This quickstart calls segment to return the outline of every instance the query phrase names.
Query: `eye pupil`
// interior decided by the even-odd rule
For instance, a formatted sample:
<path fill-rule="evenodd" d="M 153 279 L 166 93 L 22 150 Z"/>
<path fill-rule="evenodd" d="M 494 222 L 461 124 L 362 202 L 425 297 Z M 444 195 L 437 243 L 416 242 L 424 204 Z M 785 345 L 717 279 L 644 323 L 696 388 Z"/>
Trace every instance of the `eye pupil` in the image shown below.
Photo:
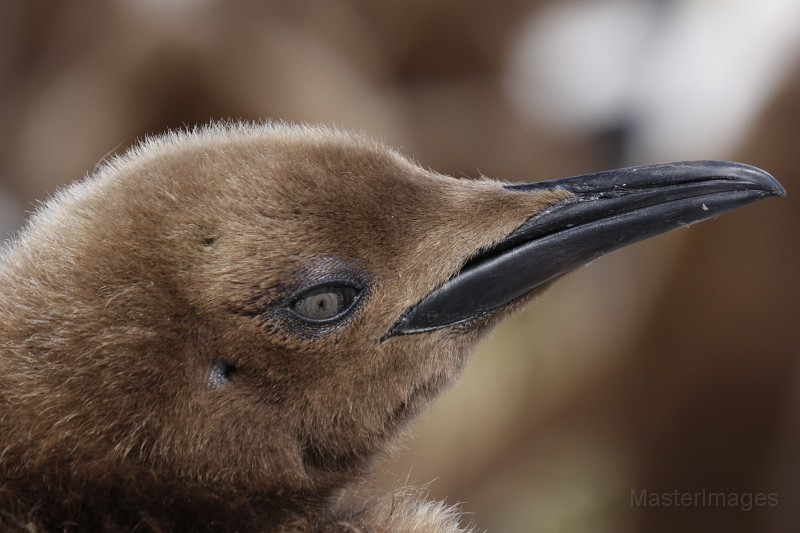
<path fill-rule="evenodd" d="M 292 306 L 293 311 L 302 318 L 311 321 L 324 321 L 332 319 L 344 314 L 353 304 L 357 295 L 357 289 L 351 286 L 341 285 L 328 285 L 314 289 L 299 298 Z"/>

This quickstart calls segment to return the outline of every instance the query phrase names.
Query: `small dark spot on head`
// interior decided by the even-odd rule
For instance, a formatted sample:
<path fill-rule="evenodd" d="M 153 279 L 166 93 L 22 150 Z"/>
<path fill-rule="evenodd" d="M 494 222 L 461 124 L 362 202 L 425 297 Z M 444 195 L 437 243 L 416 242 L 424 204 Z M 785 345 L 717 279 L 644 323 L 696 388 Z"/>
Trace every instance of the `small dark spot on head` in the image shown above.
<path fill-rule="evenodd" d="M 216 388 L 223 386 L 231 382 L 234 375 L 238 372 L 238 368 L 224 359 L 218 358 L 213 361 L 208 377 L 208 383 L 211 387 Z"/>
<path fill-rule="evenodd" d="M 202 245 L 207 248 L 213 247 L 216 242 L 216 237 L 212 236 L 204 236 L 202 240 Z"/>

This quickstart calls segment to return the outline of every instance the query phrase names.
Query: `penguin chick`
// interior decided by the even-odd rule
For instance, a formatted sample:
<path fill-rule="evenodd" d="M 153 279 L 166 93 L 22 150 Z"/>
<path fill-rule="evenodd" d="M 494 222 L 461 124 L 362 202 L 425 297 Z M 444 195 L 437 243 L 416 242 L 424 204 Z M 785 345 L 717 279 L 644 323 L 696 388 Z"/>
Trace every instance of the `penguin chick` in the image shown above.
<path fill-rule="evenodd" d="M 95 175 L 60 192 L 35 213 L 22 233 L 1 252 L 0 269 L 0 523 L 4 528 L 32 531 L 114 530 L 201 531 L 336 530 L 461 531 L 455 512 L 413 496 L 390 495 L 367 506 L 342 505 L 341 492 L 362 478 L 413 417 L 456 378 L 479 339 L 505 315 L 523 305 L 552 280 L 607 251 L 784 191 L 774 179 L 759 169 L 731 163 L 697 162 L 618 170 L 548 182 L 518 185 L 456 179 L 424 170 L 387 147 L 363 137 L 322 128 L 269 124 L 222 125 L 151 139 L 102 167 Z"/>

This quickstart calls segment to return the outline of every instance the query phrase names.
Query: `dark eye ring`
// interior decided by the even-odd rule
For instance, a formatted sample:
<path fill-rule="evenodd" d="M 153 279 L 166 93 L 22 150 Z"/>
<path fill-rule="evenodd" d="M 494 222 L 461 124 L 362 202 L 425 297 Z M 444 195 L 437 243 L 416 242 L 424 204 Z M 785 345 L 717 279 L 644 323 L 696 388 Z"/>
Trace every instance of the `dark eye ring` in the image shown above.
<path fill-rule="evenodd" d="M 291 311 L 304 321 L 314 324 L 329 324 L 344 318 L 353 307 L 360 294 L 360 289 L 353 285 L 342 283 L 328 283 L 311 288 L 297 296 L 290 305 Z"/>

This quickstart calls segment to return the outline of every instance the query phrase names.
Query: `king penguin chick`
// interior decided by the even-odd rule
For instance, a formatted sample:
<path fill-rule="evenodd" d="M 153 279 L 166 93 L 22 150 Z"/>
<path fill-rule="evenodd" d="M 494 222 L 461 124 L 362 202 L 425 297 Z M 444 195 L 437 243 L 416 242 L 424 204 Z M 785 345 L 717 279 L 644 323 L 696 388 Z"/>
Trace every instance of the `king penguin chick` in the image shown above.
<path fill-rule="evenodd" d="M 625 169 L 532 184 L 508 185 L 493 181 L 456 179 L 424 170 L 391 149 L 363 137 L 317 127 L 266 124 L 217 126 L 151 139 L 102 167 L 95 175 L 60 192 L 36 212 L 20 235 L 1 252 L 0 267 L 0 523 L 4 529 L 27 531 L 272 531 L 277 530 L 462 531 L 457 514 L 441 505 L 397 494 L 347 506 L 341 494 L 364 477 L 411 419 L 456 378 L 479 339 L 504 316 L 522 306 L 551 281 L 609 250 L 783 192 L 779 184 L 764 171 L 729 162 L 694 162 Z"/>

